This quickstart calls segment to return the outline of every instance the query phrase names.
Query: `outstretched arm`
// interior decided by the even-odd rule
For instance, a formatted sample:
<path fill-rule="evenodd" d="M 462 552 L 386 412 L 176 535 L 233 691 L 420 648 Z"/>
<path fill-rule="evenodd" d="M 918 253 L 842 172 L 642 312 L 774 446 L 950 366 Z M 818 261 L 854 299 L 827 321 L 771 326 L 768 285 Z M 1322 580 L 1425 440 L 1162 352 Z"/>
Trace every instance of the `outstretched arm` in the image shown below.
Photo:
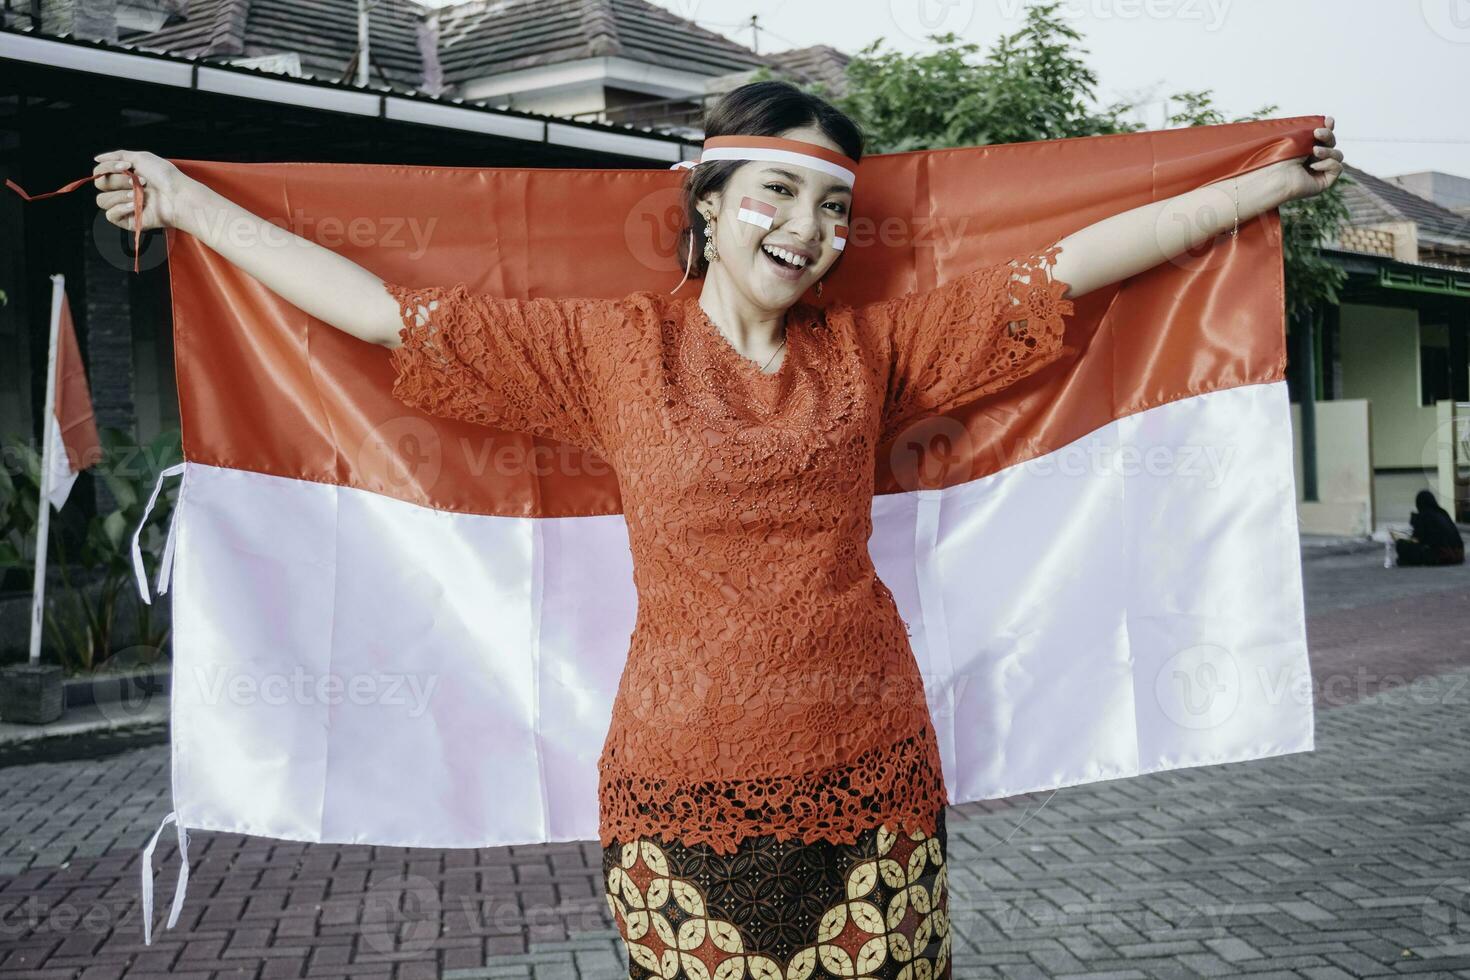
<path fill-rule="evenodd" d="M 1327 189 L 1342 172 L 1342 152 L 1336 148 L 1332 117 L 1328 116 L 1325 127 L 1316 129 L 1313 151 L 1306 157 L 1283 161 L 1157 202 L 1140 206 L 1103 219 L 1059 240 L 1061 250 L 1052 269 L 1055 278 L 1071 285 L 1066 297 L 1076 297 L 1150 269 L 1235 227 L 1237 201 L 1241 224 L 1290 200 L 1312 196 Z"/>
<path fill-rule="evenodd" d="M 179 171 L 172 163 L 149 152 L 116 150 L 96 155 L 97 202 L 110 223 L 131 231 L 140 220 L 143 230 L 173 226 L 192 235 L 289 302 L 319 320 L 364 340 L 393 348 L 399 346 L 402 323 L 397 303 L 384 289 L 380 277 L 342 255 L 261 218 Z M 139 175 L 143 197 L 142 216 L 134 216 L 128 169 Z"/>

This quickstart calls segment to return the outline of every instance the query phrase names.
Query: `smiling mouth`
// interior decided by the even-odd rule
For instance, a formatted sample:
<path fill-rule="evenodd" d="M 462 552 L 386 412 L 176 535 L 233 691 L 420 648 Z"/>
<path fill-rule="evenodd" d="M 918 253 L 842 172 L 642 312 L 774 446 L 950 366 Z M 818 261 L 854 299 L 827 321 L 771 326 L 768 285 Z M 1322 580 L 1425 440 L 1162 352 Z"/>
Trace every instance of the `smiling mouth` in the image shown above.
<path fill-rule="evenodd" d="M 808 263 L 805 258 L 782 249 L 775 249 L 770 246 L 762 246 L 761 251 L 776 268 L 784 273 L 786 278 L 793 278 L 800 275 L 804 270 Z"/>

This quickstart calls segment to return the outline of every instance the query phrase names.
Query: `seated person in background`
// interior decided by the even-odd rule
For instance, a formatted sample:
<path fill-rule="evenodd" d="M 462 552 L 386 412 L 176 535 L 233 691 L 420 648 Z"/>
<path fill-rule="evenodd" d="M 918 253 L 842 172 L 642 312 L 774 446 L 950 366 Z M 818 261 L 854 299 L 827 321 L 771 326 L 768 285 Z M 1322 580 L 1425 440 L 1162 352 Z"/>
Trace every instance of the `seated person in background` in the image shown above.
<path fill-rule="evenodd" d="M 1426 489 L 1416 495 L 1416 511 L 1411 515 L 1412 537 L 1396 539 L 1397 565 L 1444 565 L 1464 563 L 1464 549 L 1462 537 L 1453 519 L 1437 502 L 1432 492 Z"/>

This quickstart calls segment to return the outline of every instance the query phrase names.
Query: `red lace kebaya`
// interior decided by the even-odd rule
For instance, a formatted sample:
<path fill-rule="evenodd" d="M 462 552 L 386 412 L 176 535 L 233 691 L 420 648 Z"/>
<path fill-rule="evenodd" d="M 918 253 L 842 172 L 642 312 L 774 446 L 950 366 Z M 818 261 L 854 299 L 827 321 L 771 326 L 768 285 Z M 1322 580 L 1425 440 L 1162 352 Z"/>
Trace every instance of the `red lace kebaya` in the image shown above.
<path fill-rule="evenodd" d="M 879 823 L 933 834 L 936 810 L 947 798 L 920 675 L 898 609 L 868 555 L 876 453 L 906 426 L 1012 384 L 1062 356 L 1066 285 L 1051 276 L 1057 245 L 973 271 L 933 290 L 858 307 L 796 305 L 787 312 L 785 357 L 771 374 L 734 350 L 695 300 L 646 291 L 615 299 L 502 299 L 454 286 L 418 287 L 384 283 L 401 307 L 403 345 L 392 350 L 396 398 L 433 414 L 552 438 L 596 452 L 616 470 L 634 564 L 637 617 L 599 764 L 601 844 L 656 834 L 730 854 L 741 839 L 760 834 L 848 843 Z"/>

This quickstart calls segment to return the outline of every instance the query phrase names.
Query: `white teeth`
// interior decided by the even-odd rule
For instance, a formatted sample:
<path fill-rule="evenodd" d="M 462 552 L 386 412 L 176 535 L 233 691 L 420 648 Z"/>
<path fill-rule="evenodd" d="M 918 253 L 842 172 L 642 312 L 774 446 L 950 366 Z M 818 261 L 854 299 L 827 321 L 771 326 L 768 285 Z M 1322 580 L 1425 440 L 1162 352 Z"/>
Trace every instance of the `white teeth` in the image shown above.
<path fill-rule="evenodd" d="M 766 245 L 762 247 L 768 252 L 800 268 L 804 268 L 808 263 L 808 258 L 778 247 Z"/>

